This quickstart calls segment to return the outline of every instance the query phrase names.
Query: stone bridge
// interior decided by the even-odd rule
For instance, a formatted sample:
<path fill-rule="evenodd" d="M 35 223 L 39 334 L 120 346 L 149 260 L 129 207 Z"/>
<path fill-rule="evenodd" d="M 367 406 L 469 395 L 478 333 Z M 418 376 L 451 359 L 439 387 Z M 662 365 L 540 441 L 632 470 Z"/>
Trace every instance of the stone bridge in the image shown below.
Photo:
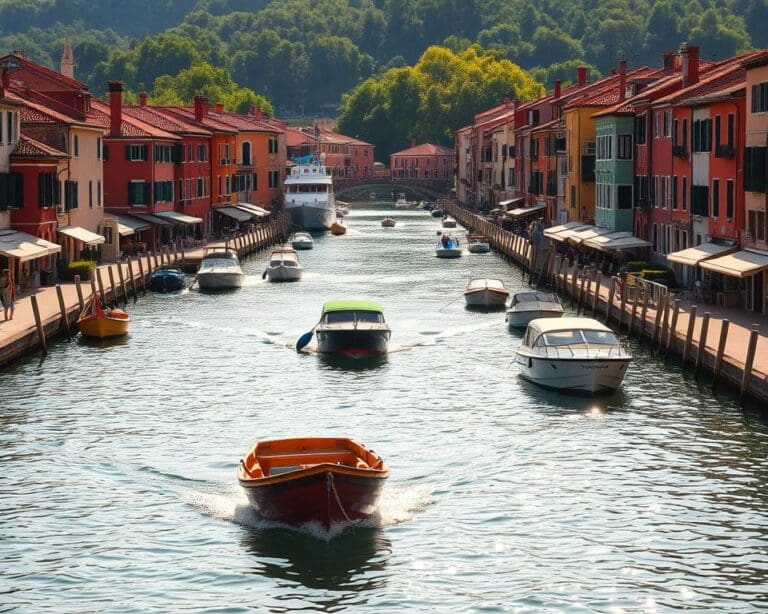
<path fill-rule="evenodd" d="M 334 178 L 334 191 L 337 199 L 349 201 L 364 200 L 370 200 L 370 195 L 375 194 L 377 200 L 396 200 L 400 193 L 404 193 L 407 200 L 434 200 L 451 196 L 452 180 L 394 180 L 388 177 L 370 177 L 365 179 Z"/>

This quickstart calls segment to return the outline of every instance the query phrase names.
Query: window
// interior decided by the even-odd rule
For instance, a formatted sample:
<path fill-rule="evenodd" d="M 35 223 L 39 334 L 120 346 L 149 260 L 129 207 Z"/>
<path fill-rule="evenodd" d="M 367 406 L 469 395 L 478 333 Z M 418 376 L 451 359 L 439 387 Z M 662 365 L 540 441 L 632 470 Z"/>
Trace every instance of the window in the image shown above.
<path fill-rule="evenodd" d="M 39 193 L 39 204 L 41 208 L 56 206 L 61 205 L 60 192 L 60 184 L 55 172 L 41 173 L 38 175 Z"/>
<path fill-rule="evenodd" d="M 768 82 L 752 85 L 751 92 L 752 97 L 751 108 L 752 113 L 768 112 Z"/>
<path fill-rule="evenodd" d="M 279 171 L 269 171 L 268 178 L 269 188 L 279 188 Z"/>
<path fill-rule="evenodd" d="M 227 174 L 225 177 L 225 194 L 229 195 L 230 193 L 231 195 L 231 179 L 230 175 Z"/>
<path fill-rule="evenodd" d="M 88 194 L 89 208 L 93 208 L 93 181 L 89 179 L 88 186 Z"/>
<path fill-rule="evenodd" d="M 727 145 L 732 149 L 734 145 L 734 114 L 730 113 L 727 117 Z"/>
<path fill-rule="evenodd" d="M 201 199 L 204 195 L 203 177 L 198 177 L 197 180 L 197 197 Z"/>
<path fill-rule="evenodd" d="M 679 121 L 676 117 L 673 121 L 672 136 L 673 143 L 673 147 L 678 146 L 679 142 Z"/>
<path fill-rule="evenodd" d="M 682 190 L 681 207 L 683 211 L 687 211 L 687 206 L 688 184 L 688 179 L 685 175 L 682 179 Z"/>
<path fill-rule="evenodd" d="M 97 180 L 97 207 L 102 207 L 102 184 L 101 180 Z"/>
<path fill-rule="evenodd" d="M 79 139 L 78 135 L 73 135 L 72 145 L 72 149 L 73 157 L 76 157 L 75 158 L 79 157 Z"/>
<path fill-rule="evenodd" d="M 618 137 L 618 159 L 625 160 L 631 160 L 633 157 L 633 152 L 632 135 L 628 134 L 619 134 Z"/>
<path fill-rule="evenodd" d="M 184 185 L 184 180 L 179 178 L 178 183 L 178 190 L 177 194 L 178 198 L 180 201 L 184 200 L 185 196 Z"/>
<path fill-rule="evenodd" d="M 671 137 L 672 121 L 672 114 L 671 110 L 664 112 L 663 122 L 664 132 L 664 136 L 668 138 Z"/>
<path fill-rule="evenodd" d="M 734 216 L 734 185 L 733 180 L 728 179 L 726 183 L 726 218 L 729 220 L 733 220 Z"/>
<path fill-rule="evenodd" d="M 194 145 L 190 144 L 189 143 L 187 150 L 187 158 L 189 162 L 193 162 L 194 160 L 194 153 L 195 149 Z"/>
<path fill-rule="evenodd" d="M 536 138 L 531 138 L 529 145 L 529 158 L 537 158 L 539 150 L 539 140 Z"/>
<path fill-rule="evenodd" d="M 720 179 L 713 179 L 712 196 L 712 217 L 716 218 L 720 218 L 720 212 L 719 208 L 720 200 Z"/>
<path fill-rule="evenodd" d="M 715 130 L 714 143 L 715 147 L 719 147 L 721 143 L 721 116 L 716 114 L 715 119 Z"/>
<path fill-rule="evenodd" d="M 676 210 L 678 209 L 678 177 L 674 176 L 672 180 L 672 208 Z"/>
<path fill-rule="evenodd" d="M 156 181 L 154 184 L 154 203 L 165 202 L 173 202 L 173 182 L 168 180 L 169 181 Z"/>
<path fill-rule="evenodd" d="M 154 163 L 167 163 L 173 161 L 173 150 L 172 146 L 168 145 L 154 145 Z"/>
<path fill-rule="evenodd" d="M 654 223 L 652 227 L 652 248 L 653 252 L 658 253 L 658 229 L 657 224 Z"/>
<path fill-rule="evenodd" d="M 139 180 L 131 180 L 128 185 L 128 204 L 132 206 L 146 206 L 150 200 L 150 185 L 148 182 Z"/>
<path fill-rule="evenodd" d="M 66 180 L 64 183 L 65 209 L 67 211 L 78 208 L 78 182 Z"/>
<path fill-rule="evenodd" d="M 102 141 L 101 137 L 97 137 L 96 144 L 96 155 L 97 159 L 101 159 L 102 157 Z"/>
<path fill-rule="evenodd" d="M 659 138 L 660 134 L 660 133 L 661 112 L 658 112 L 654 114 L 654 138 Z"/>
<path fill-rule="evenodd" d="M 646 115 L 645 114 L 635 117 L 635 131 L 636 143 L 639 145 L 644 145 L 646 142 Z"/>
<path fill-rule="evenodd" d="M 692 214 L 698 216 L 707 217 L 709 213 L 709 186 L 700 186 L 694 185 L 691 189 L 691 204 Z"/>
<path fill-rule="evenodd" d="M 101 153 L 103 161 L 107 161 L 109 158 L 109 149 L 107 145 L 103 143 L 102 147 L 102 151 Z"/>
<path fill-rule="evenodd" d="M 761 241 L 765 241 L 765 211 L 749 210 L 747 218 L 747 230 L 753 240 Z"/>
<path fill-rule="evenodd" d="M 278 139 L 274 138 L 270 138 L 268 142 L 268 153 L 271 154 L 277 154 L 278 152 Z M 367 156 L 367 151 L 366 154 Z"/>
<path fill-rule="evenodd" d="M 766 165 L 766 147 L 748 147 L 745 149 L 744 166 L 744 190 L 754 192 L 766 192 L 766 175 L 768 168 Z"/>
<path fill-rule="evenodd" d="M 613 158 L 612 153 L 612 149 L 613 135 L 603 135 L 597 137 L 596 148 L 596 160 L 610 160 Z"/>
<path fill-rule="evenodd" d="M 10 111 L 7 114 L 7 143 L 12 145 L 15 141 L 15 113 Z"/>
<path fill-rule="evenodd" d="M 243 142 L 242 145 L 241 160 L 241 164 L 249 166 L 252 164 L 251 157 L 251 142 Z"/>
<path fill-rule="evenodd" d="M 682 143 L 683 151 L 687 153 L 688 139 L 688 119 L 684 117 L 682 127 Z"/>
<path fill-rule="evenodd" d="M 147 145 L 126 145 L 126 159 L 129 161 L 147 161 Z"/>
<path fill-rule="evenodd" d="M 693 152 L 707 152 L 711 151 L 712 141 L 712 119 L 704 119 L 702 120 L 694 120 L 692 127 L 692 148 Z"/>
<path fill-rule="evenodd" d="M 642 207 L 647 205 L 649 196 L 648 191 L 648 178 L 644 175 L 637 175 L 635 178 L 635 190 L 636 206 Z"/>
<path fill-rule="evenodd" d="M 3 111 L 0 111 L 0 145 L 3 144 L 3 130 L 4 132 L 3 123 Z"/>
<path fill-rule="evenodd" d="M 203 144 L 199 144 L 198 147 L 198 161 L 203 162 L 207 161 L 207 150 L 205 145 Z"/>

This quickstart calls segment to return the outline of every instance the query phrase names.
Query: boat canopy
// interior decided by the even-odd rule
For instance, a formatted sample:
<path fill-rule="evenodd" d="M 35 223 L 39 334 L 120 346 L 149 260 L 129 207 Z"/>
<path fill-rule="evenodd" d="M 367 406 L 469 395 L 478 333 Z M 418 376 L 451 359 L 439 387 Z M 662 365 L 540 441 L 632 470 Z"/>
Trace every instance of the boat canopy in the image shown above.
<path fill-rule="evenodd" d="M 610 328 L 595 319 L 580 317 L 564 317 L 560 318 L 540 318 L 533 320 L 529 323 L 529 328 L 533 329 L 538 334 L 575 329 L 612 332 Z"/>
<path fill-rule="evenodd" d="M 347 311 L 358 311 L 383 312 L 381 305 L 375 301 L 363 299 L 338 299 L 324 303 L 322 313 L 325 314 L 330 312 Z"/>

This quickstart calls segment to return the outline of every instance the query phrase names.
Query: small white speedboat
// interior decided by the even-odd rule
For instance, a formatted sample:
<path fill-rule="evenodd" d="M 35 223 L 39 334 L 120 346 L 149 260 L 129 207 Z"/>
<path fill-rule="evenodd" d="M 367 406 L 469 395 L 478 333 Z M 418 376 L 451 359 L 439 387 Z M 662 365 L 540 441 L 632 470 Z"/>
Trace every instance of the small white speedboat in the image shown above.
<path fill-rule="evenodd" d="M 404 197 L 400 197 L 395 203 L 395 208 L 400 209 L 408 209 L 413 207 L 414 203 L 410 201 L 407 201 Z"/>
<path fill-rule="evenodd" d="M 296 281 L 300 279 L 302 274 L 302 268 L 299 262 L 298 254 L 294 249 L 283 247 L 272 251 L 267 269 L 264 274 L 271 282 L 286 281 Z"/>
<path fill-rule="evenodd" d="M 615 390 L 621 385 L 632 357 L 620 344 L 614 332 L 602 323 L 590 318 L 570 317 L 556 319 L 550 318 L 534 319 L 528 326 L 522 342 L 516 351 L 516 360 L 521 376 L 530 381 L 549 388 L 567 391 L 582 392 L 591 394 Z"/>
<path fill-rule="evenodd" d="M 235 289 L 243 286 L 244 274 L 240 266 L 237 251 L 231 248 L 215 247 L 204 248 L 202 260 L 196 276 L 197 285 L 201 289 Z"/>
<path fill-rule="evenodd" d="M 293 249 L 298 250 L 308 250 L 313 249 L 314 241 L 312 237 L 309 233 L 303 232 L 297 232 L 291 237 L 290 241 Z"/>
<path fill-rule="evenodd" d="M 449 216 L 443 219 L 442 223 L 442 227 L 445 228 L 456 228 L 457 224 L 456 220 Z"/>
<path fill-rule="evenodd" d="M 506 320 L 509 328 L 525 328 L 532 320 L 540 318 L 561 318 L 564 314 L 564 308 L 556 295 L 551 293 L 526 291 L 515 293 L 506 314 Z"/>
<path fill-rule="evenodd" d="M 459 240 L 446 234 L 441 234 L 435 249 L 435 255 L 439 258 L 458 258 L 462 256 L 462 249 Z"/>
<path fill-rule="evenodd" d="M 468 243 L 467 249 L 470 253 L 477 254 L 482 254 L 490 252 L 490 245 L 487 240 L 481 239 L 470 239 Z"/>
<path fill-rule="evenodd" d="M 502 281 L 498 279 L 478 278 L 470 281 L 465 290 L 464 295 L 467 306 L 488 308 L 495 307 L 504 307 L 509 296 L 509 293 Z"/>

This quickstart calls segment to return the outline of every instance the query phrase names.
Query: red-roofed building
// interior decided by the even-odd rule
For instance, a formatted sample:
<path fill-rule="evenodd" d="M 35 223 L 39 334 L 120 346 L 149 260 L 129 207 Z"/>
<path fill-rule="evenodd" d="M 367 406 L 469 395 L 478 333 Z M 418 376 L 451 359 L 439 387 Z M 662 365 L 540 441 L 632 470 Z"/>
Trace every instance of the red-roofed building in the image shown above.
<path fill-rule="evenodd" d="M 339 134 L 317 125 L 313 127 L 286 127 L 286 141 L 289 160 L 293 158 L 309 155 L 324 156 L 324 164 L 333 177 L 349 179 L 364 179 L 373 175 L 374 155 L 374 145 L 354 138 Z"/>
<path fill-rule="evenodd" d="M 392 179 L 423 180 L 452 180 L 454 173 L 454 163 L 455 157 L 454 150 L 440 145 L 425 143 L 394 153 L 390 157 L 390 170 Z"/>

